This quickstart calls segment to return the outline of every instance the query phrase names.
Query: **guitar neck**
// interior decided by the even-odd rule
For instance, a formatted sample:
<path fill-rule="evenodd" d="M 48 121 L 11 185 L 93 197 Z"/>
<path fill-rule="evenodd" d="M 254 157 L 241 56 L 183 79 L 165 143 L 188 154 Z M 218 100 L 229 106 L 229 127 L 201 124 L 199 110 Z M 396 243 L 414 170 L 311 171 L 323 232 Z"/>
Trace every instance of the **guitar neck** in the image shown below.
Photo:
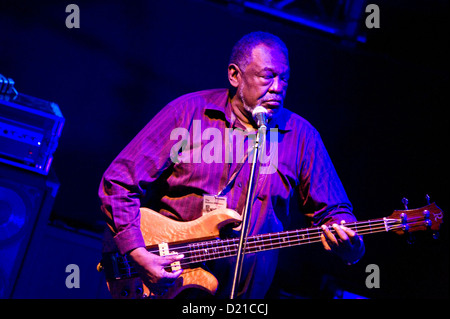
<path fill-rule="evenodd" d="M 261 235 L 256 235 L 248 237 L 244 252 L 247 254 L 260 252 L 264 251 L 320 242 L 323 231 L 320 227 L 270 233 Z M 173 249 L 178 253 L 183 253 L 185 256 L 181 263 L 183 265 L 208 261 L 237 255 L 239 238 L 232 239 L 220 239 L 207 241 L 203 241 L 187 244 Z M 384 232 L 403 227 L 398 219 L 382 218 L 378 219 L 349 223 L 344 224 L 349 228 L 355 231 L 360 235 L 372 234 L 373 233 Z M 331 232 L 335 232 L 331 227 Z"/>

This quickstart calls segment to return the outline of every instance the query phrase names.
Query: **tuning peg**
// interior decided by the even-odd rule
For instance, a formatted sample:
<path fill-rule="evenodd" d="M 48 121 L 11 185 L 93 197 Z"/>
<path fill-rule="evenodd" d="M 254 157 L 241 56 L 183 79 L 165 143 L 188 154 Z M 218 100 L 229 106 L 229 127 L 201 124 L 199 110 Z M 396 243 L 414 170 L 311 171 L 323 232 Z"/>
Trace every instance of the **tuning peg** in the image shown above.
<path fill-rule="evenodd" d="M 407 198 L 403 198 L 402 201 L 403 205 L 404 203 L 405 210 L 408 210 L 408 205 L 407 207 L 408 203 L 408 199 Z"/>
<path fill-rule="evenodd" d="M 430 197 L 427 193 L 425 197 L 426 198 L 427 204 L 430 205 Z"/>

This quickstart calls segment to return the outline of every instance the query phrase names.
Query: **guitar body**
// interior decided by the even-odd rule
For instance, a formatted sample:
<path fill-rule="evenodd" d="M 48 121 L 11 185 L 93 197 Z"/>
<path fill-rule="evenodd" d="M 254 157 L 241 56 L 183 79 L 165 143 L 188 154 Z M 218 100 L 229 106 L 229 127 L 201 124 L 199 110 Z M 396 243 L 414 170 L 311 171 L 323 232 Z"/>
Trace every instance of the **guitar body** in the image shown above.
<path fill-rule="evenodd" d="M 228 209 L 218 209 L 212 212 L 206 214 L 196 220 L 185 222 L 176 221 L 166 217 L 148 208 L 141 208 L 141 230 L 147 248 L 152 247 L 157 247 L 162 243 L 169 243 L 169 251 L 171 245 L 218 238 L 220 230 L 225 226 L 231 224 L 238 224 L 241 220 L 241 216 L 235 211 Z M 148 296 L 157 299 L 172 299 L 182 291 L 188 288 L 194 288 L 201 289 L 211 294 L 215 294 L 218 287 L 218 281 L 212 274 L 200 267 L 194 268 L 186 268 L 170 289 L 163 295 L 156 296 L 152 294 L 139 277 L 130 278 L 118 280 L 107 280 L 108 288 L 113 298 L 128 299 L 139 299 Z"/>

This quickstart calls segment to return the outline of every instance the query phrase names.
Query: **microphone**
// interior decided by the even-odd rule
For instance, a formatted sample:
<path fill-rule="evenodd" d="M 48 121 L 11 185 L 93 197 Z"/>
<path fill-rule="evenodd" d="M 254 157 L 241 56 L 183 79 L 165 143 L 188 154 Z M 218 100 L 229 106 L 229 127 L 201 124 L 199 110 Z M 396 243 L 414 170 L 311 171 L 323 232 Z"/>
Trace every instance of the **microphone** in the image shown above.
<path fill-rule="evenodd" d="M 252 116 L 258 127 L 258 128 L 263 127 L 261 126 L 267 127 L 267 121 L 268 113 L 267 109 L 262 106 L 256 106 L 252 113 Z"/>

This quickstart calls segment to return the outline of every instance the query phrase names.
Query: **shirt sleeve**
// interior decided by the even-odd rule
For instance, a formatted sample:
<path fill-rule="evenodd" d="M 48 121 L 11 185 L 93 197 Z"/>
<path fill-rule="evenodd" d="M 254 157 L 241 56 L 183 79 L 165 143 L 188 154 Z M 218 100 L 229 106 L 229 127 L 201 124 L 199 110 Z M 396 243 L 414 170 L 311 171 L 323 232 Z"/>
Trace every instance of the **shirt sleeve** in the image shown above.
<path fill-rule="evenodd" d="M 344 189 L 322 140 L 317 130 L 312 129 L 312 133 L 308 136 L 304 150 L 300 174 L 300 198 L 305 211 L 305 215 L 311 220 L 313 226 L 324 224 L 340 223 L 343 219 L 347 222 L 354 222 L 356 219 L 352 212 L 352 205 L 349 200 Z"/>
<path fill-rule="evenodd" d="M 145 246 L 143 237 L 140 228 L 140 200 L 145 194 L 145 186 L 158 178 L 166 168 L 171 165 L 170 152 L 173 143 L 169 143 L 171 131 L 179 125 L 180 111 L 176 109 L 176 105 L 168 104 L 148 123 L 114 160 L 103 175 L 98 192 L 101 202 L 101 208 L 106 217 L 107 223 L 113 234 L 115 243 L 120 253 L 124 254 L 135 248 Z"/>

